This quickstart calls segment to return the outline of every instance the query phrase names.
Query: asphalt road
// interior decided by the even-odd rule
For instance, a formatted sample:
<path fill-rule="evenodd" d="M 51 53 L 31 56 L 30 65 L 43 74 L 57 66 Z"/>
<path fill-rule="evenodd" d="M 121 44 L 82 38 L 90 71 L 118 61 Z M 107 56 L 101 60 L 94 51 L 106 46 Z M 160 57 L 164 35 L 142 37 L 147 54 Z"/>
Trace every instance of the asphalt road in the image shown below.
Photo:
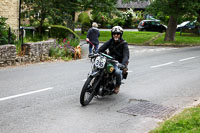
<path fill-rule="evenodd" d="M 65 62 L 59 61 L 50 63 L 46 62 L 14 67 L 0 68 L 0 133 L 144 133 L 156 127 L 158 123 L 175 112 L 188 106 L 200 99 L 200 54 L 200 47 L 173 48 L 167 47 L 148 47 L 130 46 L 131 53 L 129 67 L 129 73 L 128 78 L 122 86 L 118 95 L 107 96 L 102 98 L 94 99 L 89 106 L 82 107 L 79 102 L 80 92 L 88 73 L 91 69 L 89 59 L 85 58 L 80 60 Z M 86 54 L 82 57 L 86 57 Z"/>

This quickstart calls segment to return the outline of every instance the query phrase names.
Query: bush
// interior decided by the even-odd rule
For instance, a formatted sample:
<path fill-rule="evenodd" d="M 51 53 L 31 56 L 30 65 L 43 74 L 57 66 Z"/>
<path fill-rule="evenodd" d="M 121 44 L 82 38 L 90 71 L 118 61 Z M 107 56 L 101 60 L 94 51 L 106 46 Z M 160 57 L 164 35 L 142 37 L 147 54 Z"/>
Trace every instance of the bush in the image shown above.
<path fill-rule="evenodd" d="M 9 27 L 6 23 L 5 21 L 8 19 L 0 16 L 0 45 L 11 43 L 14 43 L 14 41 L 16 38 L 16 36 L 12 33 L 10 32 L 11 37 L 10 38 L 10 43 L 9 40 L 9 28 L 7 27 Z"/>
<path fill-rule="evenodd" d="M 66 38 L 69 38 L 71 40 L 75 39 L 79 45 L 80 40 L 79 36 L 74 32 L 70 29 L 66 27 L 59 25 L 52 25 L 50 31 L 50 36 L 53 37 L 57 38 L 58 40 L 62 40 Z"/>
<path fill-rule="evenodd" d="M 112 19 L 112 15 L 111 17 L 110 13 L 104 13 L 100 12 L 92 11 L 92 17 L 93 21 L 98 23 L 99 25 L 100 23 L 100 27 L 103 28 L 110 28 L 111 27 L 109 23 L 109 21 L 113 20 Z"/>
<path fill-rule="evenodd" d="M 57 42 L 56 45 L 50 48 L 50 54 L 49 52 L 50 57 L 52 57 L 56 59 L 71 60 L 73 55 L 74 55 L 74 47 L 78 46 L 77 45 L 77 41 L 76 43 L 77 40 L 74 39 L 70 40 L 70 39 L 68 40 L 67 38 L 62 41 L 64 42 Z"/>
<path fill-rule="evenodd" d="M 21 50 L 21 44 L 22 44 L 21 40 L 18 40 L 14 42 L 14 43 L 16 47 L 16 51 L 18 55 L 20 54 Z"/>
<path fill-rule="evenodd" d="M 125 20 L 124 20 L 120 18 L 114 18 L 111 23 L 112 23 L 113 26 L 119 26 L 124 27 L 125 23 Z"/>
<path fill-rule="evenodd" d="M 132 28 L 132 19 L 135 14 L 134 13 L 132 9 L 130 9 L 125 12 L 123 12 L 123 18 L 125 21 L 125 25 L 124 26 L 128 28 Z"/>
<path fill-rule="evenodd" d="M 0 45 L 5 44 L 6 44 L 8 40 L 7 41 L 8 37 L 7 30 L 6 28 L 6 24 L 5 21 L 8 19 L 4 18 L 1 17 L 0 20 Z"/>
<path fill-rule="evenodd" d="M 45 35 L 39 35 L 41 34 L 37 33 L 33 36 L 34 35 L 26 35 L 26 37 L 24 39 L 24 43 L 31 42 L 36 42 L 41 41 L 48 40 L 48 35 L 43 34 Z"/>
<path fill-rule="evenodd" d="M 80 22 L 81 23 L 82 33 L 84 33 L 84 31 L 88 31 L 88 30 L 91 26 L 91 22 L 90 18 L 86 12 L 82 12 L 78 17 L 78 22 Z"/>

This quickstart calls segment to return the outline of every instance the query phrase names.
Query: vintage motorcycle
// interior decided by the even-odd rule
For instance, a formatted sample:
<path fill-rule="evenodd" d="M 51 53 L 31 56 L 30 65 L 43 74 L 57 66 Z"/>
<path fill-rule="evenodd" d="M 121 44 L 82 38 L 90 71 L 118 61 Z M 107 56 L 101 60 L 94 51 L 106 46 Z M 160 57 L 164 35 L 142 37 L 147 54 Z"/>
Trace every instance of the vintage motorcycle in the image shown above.
<path fill-rule="evenodd" d="M 91 58 L 92 66 L 92 70 L 88 75 L 88 77 L 82 89 L 80 96 L 80 102 L 82 106 L 88 105 L 90 103 L 94 96 L 101 96 L 110 95 L 114 93 L 114 89 L 116 85 L 116 76 L 114 75 L 115 67 L 114 69 L 114 64 L 121 69 L 125 69 L 123 68 L 125 67 L 112 57 L 104 53 L 96 53 L 98 54 L 93 54 L 88 57 Z M 127 73 L 122 75 L 125 80 Z"/>

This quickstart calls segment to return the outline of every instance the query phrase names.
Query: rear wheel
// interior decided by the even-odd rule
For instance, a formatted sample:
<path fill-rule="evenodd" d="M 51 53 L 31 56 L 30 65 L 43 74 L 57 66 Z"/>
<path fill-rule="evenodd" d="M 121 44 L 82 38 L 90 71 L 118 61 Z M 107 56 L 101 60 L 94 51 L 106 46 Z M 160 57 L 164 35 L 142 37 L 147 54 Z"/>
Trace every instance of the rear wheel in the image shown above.
<path fill-rule="evenodd" d="M 82 89 L 80 96 L 80 102 L 82 106 L 88 105 L 91 101 L 93 98 L 95 94 L 95 88 L 93 88 L 93 86 L 96 80 L 95 81 L 96 77 L 88 77 L 88 78 L 85 83 Z"/>

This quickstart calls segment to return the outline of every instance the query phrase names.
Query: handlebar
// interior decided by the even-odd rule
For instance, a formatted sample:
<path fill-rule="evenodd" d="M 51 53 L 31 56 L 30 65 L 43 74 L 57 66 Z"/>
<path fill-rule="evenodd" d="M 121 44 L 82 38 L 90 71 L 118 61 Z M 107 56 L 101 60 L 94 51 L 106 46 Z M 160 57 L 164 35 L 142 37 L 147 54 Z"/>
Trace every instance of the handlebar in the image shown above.
<path fill-rule="evenodd" d="M 116 59 L 104 53 L 92 53 L 94 54 L 89 54 L 88 57 L 90 58 L 94 58 L 100 55 L 105 56 L 107 59 L 109 61 L 117 64 L 118 68 L 120 68 L 122 70 L 126 68 L 126 66 L 120 63 L 116 60 L 114 60 Z"/>
<path fill-rule="evenodd" d="M 89 54 L 88 57 L 90 58 L 94 58 L 100 55 L 97 53 L 94 54 L 94 53 L 91 54 Z"/>
<path fill-rule="evenodd" d="M 111 60 L 115 60 L 116 59 L 111 56 L 104 53 L 100 53 L 102 52 L 98 53 L 93 53 L 88 55 L 89 58 L 93 58 L 98 56 L 101 55 L 107 57 L 107 59 Z"/>

